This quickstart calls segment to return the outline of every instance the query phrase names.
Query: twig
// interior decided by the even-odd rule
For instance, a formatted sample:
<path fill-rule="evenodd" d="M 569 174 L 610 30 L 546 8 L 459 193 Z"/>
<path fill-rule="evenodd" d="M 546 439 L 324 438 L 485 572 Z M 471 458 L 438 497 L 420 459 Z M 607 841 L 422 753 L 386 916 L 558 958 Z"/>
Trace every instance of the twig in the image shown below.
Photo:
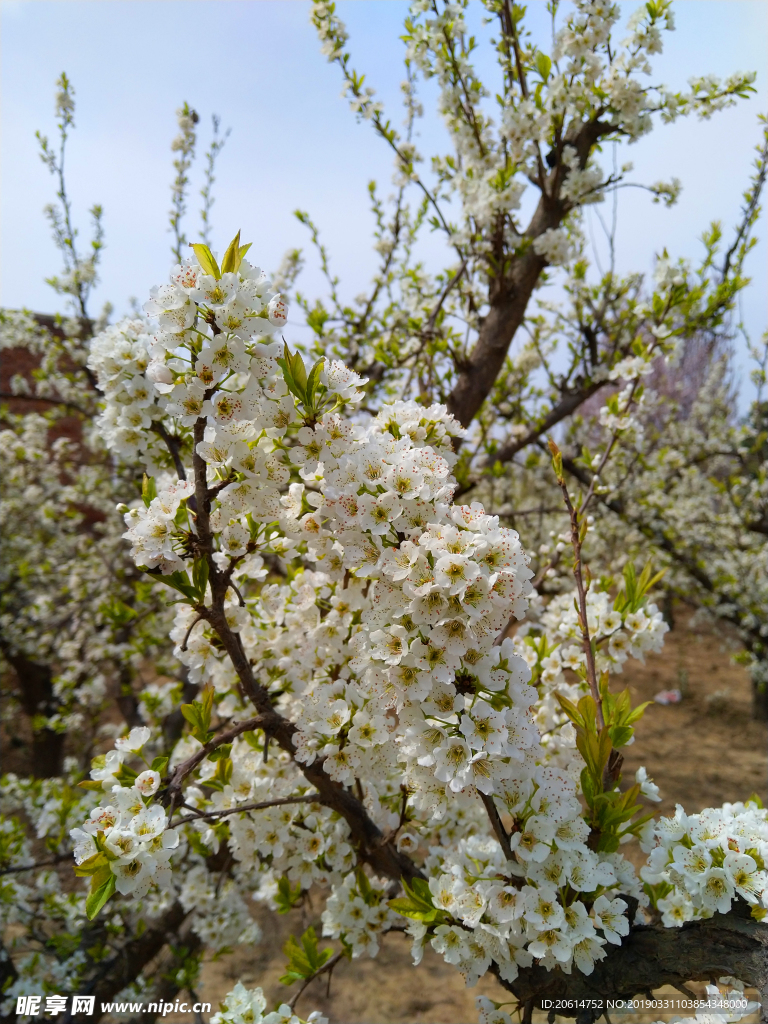
<path fill-rule="evenodd" d="M 182 651 L 186 651 L 189 638 L 193 629 L 200 621 L 204 621 L 205 615 L 199 614 L 190 625 L 185 634 L 180 650 Z"/>
<path fill-rule="evenodd" d="M 550 439 L 548 443 L 553 459 L 553 463 L 559 484 L 570 519 L 571 531 L 571 544 L 574 556 L 573 572 L 577 591 L 579 626 L 582 638 L 582 647 L 585 653 L 587 681 L 596 706 L 596 714 L 600 730 L 605 726 L 597 678 L 594 652 L 590 636 L 587 615 L 586 590 L 582 570 L 582 555 L 583 527 L 579 513 L 572 503 L 565 479 L 562 474 L 562 456 L 554 441 Z"/>
<path fill-rule="evenodd" d="M 161 421 L 154 420 L 151 425 L 150 429 L 161 437 L 165 444 L 173 461 L 179 480 L 186 481 L 186 471 L 180 456 L 179 452 L 181 445 L 181 440 L 177 437 L 170 435 Z"/>
<path fill-rule="evenodd" d="M 444 303 L 450 292 L 457 284 L 465 272 L 467 265 L 467 256 L 462 261 L 458 271 L 449 279 L 439 297 L 437 302 L 428 319 L 426 324 L 422 329 L 422 334 L 429 336 L 433 335 L 436 320 Z"/>
<path fill-rule="evenodd" d="M 207 743 L 198 751 L 176 767 L 169 783 L 165 791 L 170 801 L 169 825 L 172 818 L 177 798 L 181 791 L 182 782 L 212 751 L 225 744 L 230 742 L 242 733 L 262 727 L 266 716 L 261 714 L 236 724 L 219 734 Z"/>
<path fill-rule="evenodd" d="M 503 853 L 508 861 L 513 861 L 514 859 L 508 835 L 504 827 L 492 796 L 485 794 L 478 790 L 478 794 L 485 807 L 495 834 L 502 848 Z"/>
<path fill-rule="evenodd" d="M 686 995 L 687 997 L 695 1000 L 698 999 L 697 995 L 684 983 L 679 983 L 673 982 L 672 984 L 674 988 Z"/>
<path fill-rule="evenodd" d="M 54 858 L 50 860 L 22 866 L 16 866 L 0 870 L 0 876 L 34 870 L 44 867 L 55 865 L 70 859 L 71 854 L 58 855 Z"/>
<path fill-rule="evenodd" d="M 731 261 L 739 246 L 749 230 L 758 211 L 760 195 L 765 184 L 768 167 L 768 131 L 766 131 L 757 162 L 758 172 L 755 178 L 753 188 L 745 195 L 749 197 L 742 211 L 742 220 L 732 244 L 726 254 L 721 272 L 721 281 L 725 281 L 730 271 Z"/>
<path fill-rule="evenodd" d="M 231 473 L 228 477 L 209 488 L 208 491 L 209 498 L 213 498 L 217 496 L 221 490 L 222 490 L 227 486 L 235 481 L 235 476 Z"/>
<path fill-rule="evenodd" d="M 312 981 L 324 974 L 332 972 L 336 965 L 345 955 L 342 950 L 334 955 L 331 959 L 316 972 L 304 981 L 302 986 L 289 1002 L 288 1006 L 293 1010 L 300 997 Z"/>
<path fill-rule="evenodd" d="M 381 845 L 391 844 L 396 838 L 406 821 L 407 813 L 407 805 L 409 794 L 407 786 L 402 783 L 400 787 L 402 795 L 399 823 L 395 828 L 391 829 L 387 835 L 383 838 Z"/>
<path fill-rule="evenodd" d="M 205 820 L 241 812 L 265 809 L 278 806 L 310 802 L 319 802 L 321 798 L 319 793 L 315 792 L 300 796 L 289 797 L 255 803 L 239 805 L 231 808 L 194 814 L 178 819 L 177 824 L 182 824 L 195 820 Z"/>
<path fill-rule="evenodd" d="M 91 415 L 84 409 L 75 403 L 59 398 L 53 398 L 30 394 L 17 394 L 4 392 L 0 392 L 0 400 L 20 400 L 41 402 L 52 405 L 74 410 L 87 418 Z"/>

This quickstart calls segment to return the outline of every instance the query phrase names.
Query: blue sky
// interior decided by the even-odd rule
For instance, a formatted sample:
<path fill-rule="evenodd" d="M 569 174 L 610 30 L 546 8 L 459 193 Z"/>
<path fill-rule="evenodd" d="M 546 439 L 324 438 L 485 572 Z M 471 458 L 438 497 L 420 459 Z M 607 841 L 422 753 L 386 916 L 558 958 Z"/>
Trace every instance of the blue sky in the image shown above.
<path fill-rule="evenodd" d="M 220 159 L 213 217 L 214 248 L 223 248 L 238 228 L 253 244 L 252 257 L 267 270 L 276 268 L 285 249 L 307 244 L 306 232 L 291 215 L 297 206 L 309 211 L 321 229 L 348 297 L 364 288 L 373 267 L 366 183 L 375 177 L 385 195 L 390 191 L 391 158 L 368 124 L 358 124 L 340 95 L 340 74 L 323 59 L 304 0 L 4 0 L 0 5 L 0 174 L 0 303 L 51 311 L 61 302 L 42 281 L 60 268 L 41 208 L 53 198 L 53 181 L 37 157 L 34 131 L 54 136 L 54 79 L 65 69 L 77 91 L 77 126 L 69 150 L 68 179 L 76 217 L 87 235 L 87 208 L 95 202 L 103 204 L 107 246 L 93 309 L 109 298 L 121 314 L 131 294 L 143 301 L 150 286 L 164 280 L 170 260 L 167 221 L 175 108 L 185 99 L 201 113 L 201 144 L 208 139 L 210 113 L 216 112 L 233 132 Z M 685 187 L 678 206 L 667 211 L 639 190 L 623 190 L 619 207 L 618 269 L 650 271 L 654 254 L 666 246 L 671 254 L 696 258 L 701 232 L 715 218 L 727 228 L 735 221 L 758 138 L 757 113 L 768 109 L 768 5 L 762 0 L 681 0 L 675 5 L 677 30 L 665 36 L 665 53 L 655 59 L 653 80 L 680 89 L 693 74 L 757 70 L 757 95 L 707 122 L 688 120 L 658 129 L 618 157 L 635 163 L 632 179 L 645 183 L 678 176 Z M 341 0 L 337 10 L 348 26 L 353 60 L 397 120 L 403 44 L 398 39 L 407 5 L 399 0 Z M 743 316 L 756 337 L 767 325 L 765 218 L 748 268 L 755 282 L 743 300 Z M 444 148 L 444 132 L 434 114 L 434 90 L 423 90 L 427 118 L 417 145 L 426 156 Z M 300 285 L 310 296 L 322 290 L 315 263 L 310 259 Z M 547 19 L 543 0 L 528 4 L 534 33 L 544 31 Z M 441 252 L 436 239 L 426 242 L 425 258 L 438 266 Z M 195 236 L 198 204 L 194 195 L 188 233 Z M 474 0 L 469 14 L 480 30 L 482 6 Z M 492 73 L 490 52 L 479 60 Z M 637 4 L 625 3 L 622 11 L 628 15 Z"/>

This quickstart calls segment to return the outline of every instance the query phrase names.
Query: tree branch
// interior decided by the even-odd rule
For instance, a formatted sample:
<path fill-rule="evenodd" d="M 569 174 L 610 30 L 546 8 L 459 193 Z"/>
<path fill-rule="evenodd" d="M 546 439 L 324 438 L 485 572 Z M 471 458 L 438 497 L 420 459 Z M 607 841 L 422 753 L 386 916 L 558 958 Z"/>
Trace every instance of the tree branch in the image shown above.
<path fill-rule="evenodd" d="M 592 381 L 573 391 L 565 391 L 559 402 L 553 406 L 545 417 L 529 429 L 525 435 L 518 439 L 509 441 L 500 448 L 492 457 L 493 462 L 508 462 L 519 452 L 535 441 L 568 416 L 572 414 L 575 410 L 609 382 L 605 381 Z"/>
<path fill-rule="evenodd" d="M 186 481 L 186 471 L 182 460 L 180 456 L 181 443 L 180 439 L 169 434 L 161 421 L 154 420 L 151 425 L 150 429 L 161 437 L 165 444 L 173 461 L 178 477 L 182 481 Z"/>
<path fill-rule="evenodd" d="M 629 999 L 665 985 L 679 986 L 691 981 L 711 981 L 723 976 L 733 976 L 758 989 L 762 996 L 764 1005 L 768 1005 L 768 927 L 750 916 L 750 906 L 740 899 L 727 915 L 717 913 L 710 919 L 688 922 L 680 928 L 666 928 L 660 925 L 634 927 L 619 946 L 608 946 L 607 958 L 595 964 L 593 974 L 587 975 L 577 970 L 566 976 L 559 968 L 551 971 L 536 965 L 522 971 L 514 982 L 499 982 L 522 1002 L 532 1001 L 540 1009 L 543 999 Z M 563 1007 L 558 1009 L 558 1015 L 576 1017 L 588 1024 L 602 1016 L 603 1009 L 587 1010 Z M 631 916 L 637 903 L 630 897 L 621 895 L 630 907 Z"/>
<path fill-rule="evenodd" d="M 292 997 L 288 1004 L 293 1011 L 300 997 L 312 981 L 326 973 L 330 974 L 338 963 L 345 955 L 344 951 L 339 951 L 317 971 L 305 980 L 298 992 Z"/>
<path fill-rule="evenodd" d="M 196 820 L 205 820 L 247 811 L 265 809 L 277 806 L 304 803 L 314 803 L 319 802 L 319 793 L 310 793 L 305 795 L 295 796 L 260 802 L 240 805 L 229 808 L 207 812 L 191 814 L 177 820 L 177 825 Z"/>
<path fill-rule="evenodd" d="M 492 279 L 488 296 L 490 310 L 482 322 L 476 343 L 447 401 L 448 409 L 464 426 L 468 426 L 493 388 L 515 333 L 523 321 L 528 304 L 547 261 L 530 246 L 523 253 L 514 257 L 509 274 Z M 566 201 L 556 198 L 557 187 L 563 174 L 563 168 L 556 168 L 552 173 L 551 196 L 543 193 L 524 235 L 534 240 L 549 229 L 555 229 L 561 225 L 570 208 Z M 583 169 L 593 147 L 601 137 L 615 131 L 615 127 L 596 119 L 583 124 L 576 135 L 569 141 L 579 156 L 579 167 Z"/>

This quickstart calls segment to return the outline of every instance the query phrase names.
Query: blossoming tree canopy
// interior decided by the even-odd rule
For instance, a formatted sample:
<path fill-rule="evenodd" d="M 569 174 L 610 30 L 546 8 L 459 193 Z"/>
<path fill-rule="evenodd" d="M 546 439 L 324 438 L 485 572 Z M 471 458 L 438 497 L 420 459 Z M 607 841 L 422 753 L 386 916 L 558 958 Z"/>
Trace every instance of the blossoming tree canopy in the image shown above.
<path fill-rule="evenodd" d="M 518 536 L 480 506 L 453 504 L 454 445 L 464 432 L 444 407 L 396 401 L 369 419 L 356 413 L 365 381 L 339 363 L 321 358 L 310 368 L 279 339 L 286 306 L 235 237 L 219 265 L 206 246 L 172 270 L 169 284 L 155 289 L 145 308 L 158 324 L 153 335 L 139 319 L 120 322 L 94 338 L 90 364 L 106 397 L 100 427 L 115 452 L 145 462 L 143 497 L 123 513 L 136 565 L 179 594 L 171 637 L 203 698 L 182 708 L 191 729 L 168 756 L 150 757 L 158 742 L 151 728 L 135 729 L 94 765 L 87 788 L 101 795 L 73 835 L 78 873 L 92 875 L 89 915 L 98 914 L 115 891 L 138 900 L 167 887 L 175 864 L 226 843 L 236 864 L 233 880 L 276 906 L 318 882 L 330 887 L 322 927 L 350 956 L 375 955 L 384 932 L 406 922 L 417 963 L 427 941 L 472 984 L 490 969 L 510 987 L 531 964 L 590 974 L 654 902 L 668 927 L 726 912 L 740 895 L 762 920 L 768 896 L 768 823 L 755 803 L 654 822 L 638 801 L 659 799 L 643 769 L 629 788 L 620 787 L 621 753 L 642 710 L 608 691 L 607 678 L 631 654 L 660 649 L 666 627 L 646 594 L 654 579 L 629 575 L 616 600 L 592 588 L 585 607 L 602 682 L 596 695 L 590 691 L 579 609 L 553 601 L 547 612 L 560 643 L 545 652 L 535 638 L 502 639 L 509 623 L 524 616 L 532 573 Z M 635 835 L 652 855 L 639 877 L 618 847 Z M 186 864 L 181 901 L 193 901 L 200 870 Z M 578 683 L 565 683 L 564 666 L 577 672 Z"/>
<path fill-rule="evenodd" d="M 331 3 L 314 3 L 312 16 L 328 59 L 340 69 L 353 107 L 395 153 L 392 221 L 372 188 L 378 267 L 369 293 L 344 306 L 310 218 L 331 295 L 326 304 L 295 296 L 313 336 L 298 350 L 287 326 L 288 297 L 301 261 L 295 251 L 271 281 L 238 233 L 219 258 L 210 248 L 213 161 L 224 140 L 214 119 L 199 242 L 187 247 L 183 218 L 200 117 L 186 103 L 178 112 L 171 218 L 175 266 L 139 312 L 114 324 L 86 318 L 101 244 L 98 215 L 91 257 L 79 256 L 63 176 L 64 143 L 75 119 L 71 83 L 59 79 L 60 156 L 41 137 L 42 157 L 59 180 L 61 211 L 50 215 L 67 271 L 53 285 L 72 300 L 75 320 L 0 312 L 0 345 L 34 354 L 36 371 L 12 379 L 14 399 L 50 404 L 0 430 L 3 538 L 10 536 L 0 590 L 0 653 L 16 668 L 39 751 L 54 738 L 42 778 L 0 777 L 0 1022 L 13 1019 L 14 1001 L 40 989 L 145 997 L 167 983 L 194 992 L 201 958 L 260 938 L 249 900 L 281 913 L 319 900 L 313 925 L 285 945 L 291 1000 L 271 1010 L 261 989 L 232 988 L 213 1024 L 297 1024 L 296 999 L 343 958 L 375 957 L 388 932 L 407 932 L 416 965 L 429 945 L 472 986 L 491 973 L 517 1003 L 478 1000 L 481 1024 L 510 1024 L 515 1004 L 525 1018 L 549 996 L 627 998 L 665 984 L 715 980 L 741 998 L 745 982 L 768 992 L 768 818 L 758 799 L 655 818 L 660 791 L 643 767 L 626 779 L 622 754 L 643 711 L 617 683 L 624 666 L 662 649 L 668 626 L 654 600 L 666 585 L 738 626 L 755 679 L 765 657 L 765 463 L 760 402 L 747 426 L 734 423 L 717 344 L 741 288 L 768 155 L 765 136 L 734 243 L 717 267 L 721 230 L 710 229 L 698 270 L 663 253 L 651 285 L 637 275 L 590 280 L 580 212 L 620 186 L 628 169 L 606 173 L 597 150 L 693 111 L 704 118 L 750 92 L 752 75 L 696 79 L 683 94 L 643 79 L 673 15 L 664 0 L 640 8 L 620 46 L 612 38 L 617 6 L 580 0 L 559 23 L 548 54 L 524 37 L 522 8 L 488 0 L 503 86 L 494 120 L 475 70 L 463 3 L 414 3 L 407 22 L 406 129 L 401 138 L 349 60 L 346 32 Z M 434 180 L 419 175 L 415 75 L 435 79 L 454 152 L 434 159 Z M 441 232 L 449 252 L 444 270 L 431 275 L 413 254 L 422 227 Z M 665 386 L 708 352 L 691 404 Z M 564 305 L 535 301 L 548 272 L 567 275 Z M 63 414 L 77 413 L 79 434 L 51 440 Z M 680 183 L 655 183 L 653 200 L 674 202 Z M 521 221 L 525 189 L 538 192 L 531 221 Z M 508 343 L 524 323 L 529 336 L 511 355 Z M 78 881 L 61 880 L 73 858 Z"/>

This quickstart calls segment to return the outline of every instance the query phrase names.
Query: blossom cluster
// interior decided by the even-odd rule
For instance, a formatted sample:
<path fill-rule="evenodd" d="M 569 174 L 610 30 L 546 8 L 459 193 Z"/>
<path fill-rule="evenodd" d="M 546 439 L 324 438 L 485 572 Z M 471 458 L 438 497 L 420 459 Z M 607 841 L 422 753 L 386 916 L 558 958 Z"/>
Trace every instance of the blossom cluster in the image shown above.
<path fill-rule="evenodd" d="M 321 358 L 311 369 L 274 338 L 286 311 L 269 286 L 244 260 L 218 278 L 203 271 L 213 257 L 207 251 L 172 272 L 171 286 L 155 290 L 147 309 L 161 329 L 141 342 L 149 356 L 144 375 L 152 411 L 136 425 L 135 452 L 148 454 L 159 437 L 169 454 L 132 509 L 121 508 L 136 564 L 182 592 L 170 638 L 192 684 L 209 687 L 207 723 L 175 744 L 168 771 L 192 757 L 195 769 L 174 824 L 158 801 L 160 766 L 136 773 L 123 756 L 149 742 L 148 728 L 123 739 L 91 772 L 109 796 L 73 834 L 81 867 L 99 854 L 105 856 L 119 893 L 141 895 L 165 884 L 172 855 L 186 862 L 179 900 L 204 911 L 196 931 L 216 945 L 249 927 L 233 906 L 239 891 L 284 908 L 317 883 L 329 886 L 322 928 L 355 956 L 374 955 L 402 909 L 389 903 L 385 880 L 367 875 L 356 861 L 348 823 L 319 800 L 304 774 L 311 769 L 356 794 L 371 821 L 402 853 L 421 854 L 428 880 L 427 915 L 410 923 L 416 958 L 427 941 L 473 983 L 492 966 L 508 982 L 531 963 L 587 973 L 630 931 L 627 895 L 647 909 L 650 900 L 630 863 L 615 850 L 632 826 L 605 850 L 590 843 L 589 815 L 580 803 L 582 757 L 556 694 L 578 700 L 586 688 L 581 627 L 570 596 L 554 597 L 535 623 L 504 637 L 529 604 L 532 573 L 517 534 L 477 504 L 453 505 L 454 442 L 463 431 L 443 406 L 401 401 L 384 404 L 374 416 L 357 413 L 365 381 L 340 363 Z M 660 648 L 666 628 L 657 609 L 636 589 L 612 599 L 596 586 L 587 595 L 587 619 L 599 672 L 619 672 L 627 659 Z M 220 613 L 246 655 L 255 683 L 291 726 L 291 747 L 269 751 L 269 737 L 247 732 L 203 757 L 207 734 L 247 714 L 238 674 L 214 623 Z M 226 842 L 232 858 L 231 878 L 214 887 L 203 860 Z M 115 377 L 109 355 L 123 327 L 94 344 L 96 373 Z M 201 529 L 208 530 L 210 563 L 200 576 Z M 653 801 L 659 794 L 641 768 L 636 787 Z M 511 830 L 488 835 L 488 816 L 512 822 Z M 228 583 L 223 599 L 207 585 L 211 571 Z M 106 413 L 114 417 L 120 391 L 106 387 Z M 253 298 L 257 280 L 263 305 Z"/>
<path fill-rule="evenodd" d="M 134 776 L 133 786 L 123 786 L 115 779 L 129 753 L 139 753 L 150 737 L 150 728 L 137 726 L 127 737 L 116 740 L 115 748 L 96 762 L 90 777 L 110 794 L 110 803 L 93 808 L 82 827 L 69 831 L 74 844 L 74 859 L 79 866 L 101 854 L 105 855 L 118 892 L 139 899 L 147 893 L 152 884 L 161 890 L 168 887 L 171 879 L 170 858 L 179 841 L 178 831 L 168 827 L 168 817 L 161 805 L 150 801 L 160 786 L 161 776 L 157 771 L 149 768 Z"/>
<path fill-rule="evenodd" d="M 567 593 L 554 596 L 543 610 L 539 608 L 516 632 L 515 649 L 530 668 L 538 694 L 535 710 L 535 723 L 542 736 L 542 744 L 548 763 L 565 767 L 579 762 L 581 756 L 576 752 L 575 733 L 558 700 L 558 694 L 576 702 L 589 691 L 585 671 L 586 662 L 578 618 L 572 595 Z M 587 626 L 595 648 L 595 666 L 598 673 L 620 674 L 629 658 L 643 662 L 646 654 L 660 651 L 669 628 L 655 603 L 647 601 L 635 609 L 593 587 L 586 594 Z M 644 783 L 643 794 L 650 799 L 655 799 L 655 790 Z"/>
<path fill-rule="evenodd" d="M 513 982 L 521 967 L 529 967 L 535 961 L 550 970 L 557 967 L 591 974 L 596 961 L 606 958 L 606 945 L 619 944 L 631 927 L 627 903 L 620 894 L 632 895 L 642 907 L 649 904 L 630 863 L 620 854 L 595 853 L 587 845 L 589 829 L 583 817 L 575 783 L 565 771 L 539 766 L 530 771 L 520 766 L 500 786 L 500 808 L 515 820 L 509 842 L 513 860 L 507 860 L 495 838 L 470 833 L 449 846 L 432 846 L 426 861 L 433 904 L 443 914 L 444 922 L 434 926 L 411 923 L 416 962 L 427 939 L 448 963 L 455 964 L 472 986 L 494 963 L 501 977 Z"/>
<path fill-rule="evenodd" d="M 681 927 L 686 921 L 710 917 L 717 912 L 725 914 L 739 897 L 752 906 L 752 916 L 763 921 L 768 914 L 768 873 L 765 869 L 768 856 L 768 811 L 754 802 L 724 804 L 722 808 L 707 809 L 697 814 L 687 815 L 679 804 L 673 817 L 660 818 L 646 838 L 644 848 L 649 854 L 648 861 L 640 873 L 643 880 L 657 889 L 656 905 L 662 913 L 662 922 L 669 927 Z"/>
<path fill-rule="evenodd" d="M 328 1019 L 321 1015 L 319 1011 L 313 1011 L 305 1020 L 296 1015 L 287 1004 L 281 1004 L 276 1011 L 265 1013 L 267 1003 L 262 988 L 248 989 L 239 981 L 236 986 L 226 995 L 221 1008 L 211 1019 L 211 1024 L 328 1024 Z"/>

